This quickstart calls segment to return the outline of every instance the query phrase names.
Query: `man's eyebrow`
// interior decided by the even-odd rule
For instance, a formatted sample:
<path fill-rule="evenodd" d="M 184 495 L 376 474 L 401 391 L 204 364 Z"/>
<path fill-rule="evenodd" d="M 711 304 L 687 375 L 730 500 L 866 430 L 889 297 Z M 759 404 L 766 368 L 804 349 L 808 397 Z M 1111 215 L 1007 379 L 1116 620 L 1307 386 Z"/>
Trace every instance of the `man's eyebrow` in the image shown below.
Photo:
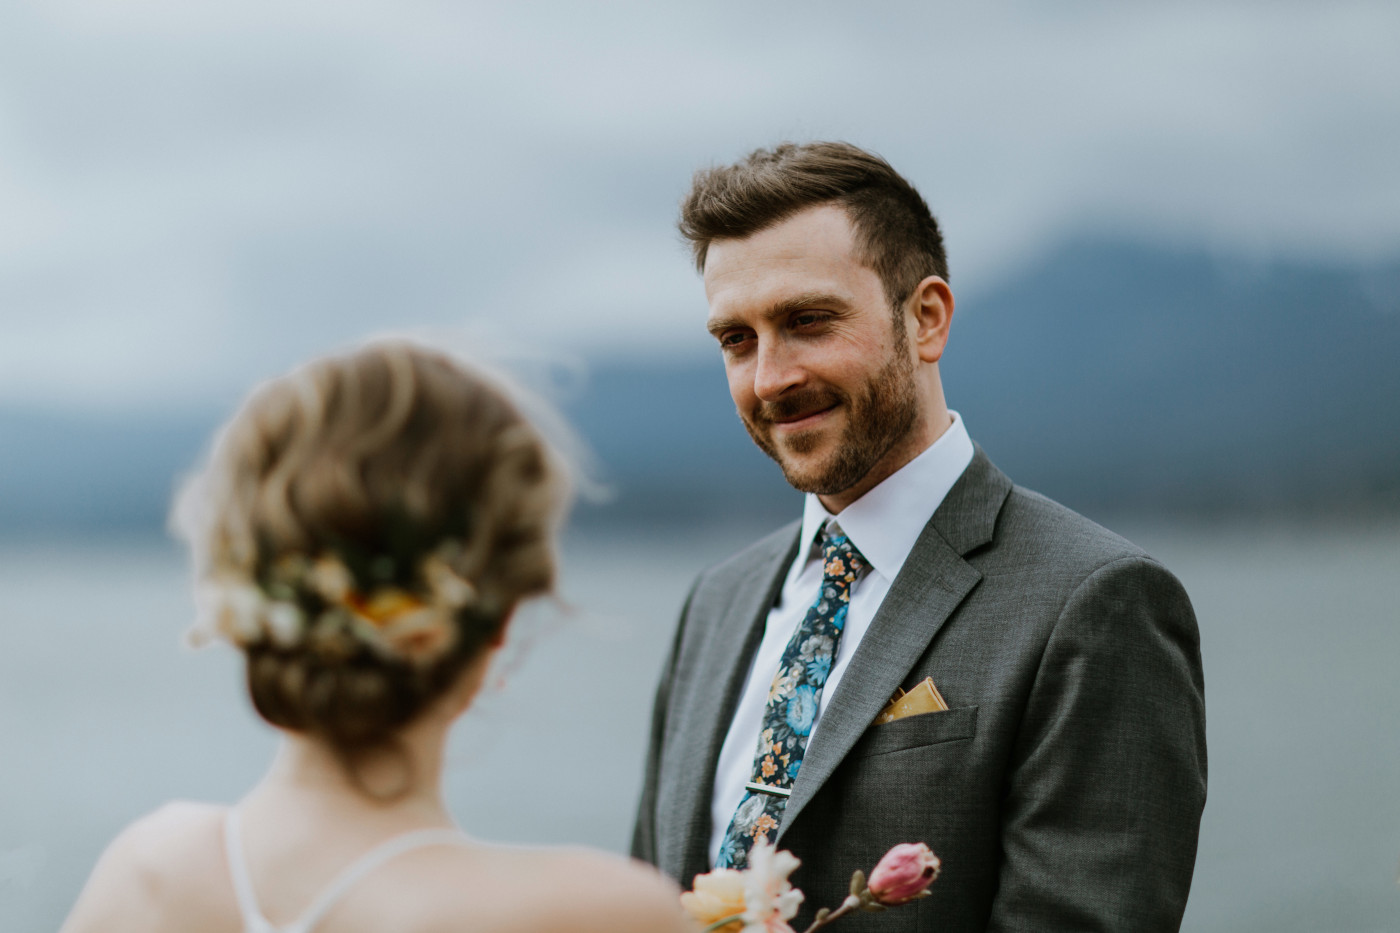
<path fill-rule="evenodd" d="M 762 316 L 765 320 L 781 317 L 796 311 L 814 308 L 820 308 L 832 310 L 843 310 L 850 306 L 848 300 L 841 296 L 827 292 L 810 292 L 786 298 L 774 303 L 762 312 Z M 746 322 L 732 317 L 717 317 L 708 319 L 706 327 L 709 333 L 716 337 L 730 328 L 746 326 Z"/>
<path fill-rule="evenodd" d="M 740 322 L 734 318 L 711 318 L 707 320 L 706 328 L 711 335 L 717 338 L 724 332 L 736 326 L 740 326 Z"/>

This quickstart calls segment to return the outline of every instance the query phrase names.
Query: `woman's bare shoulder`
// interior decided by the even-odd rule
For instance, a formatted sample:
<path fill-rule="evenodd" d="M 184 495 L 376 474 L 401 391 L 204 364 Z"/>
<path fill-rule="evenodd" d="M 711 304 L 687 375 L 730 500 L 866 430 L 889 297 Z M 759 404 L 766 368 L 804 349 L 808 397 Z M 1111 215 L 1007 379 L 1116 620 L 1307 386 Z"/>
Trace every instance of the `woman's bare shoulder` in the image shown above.
<path fill-rule="evenodd" d="M 189 881 L 222 872 L 221 823 L 227 808 L 210 804 L 179 801 L 169 803 L 131 823 L 110 843 L 97 862 L 64 927 L 65 933 L 89 930 L 119 930 L 126 917 L 140 928 L 141 919 L 164 909 L 171 893 L 199 889 Z"/>
<path fill-rule="evenodd" d="M 223 866 L 222 825 L 228 807 L 191 801 L 173 801 L 134 821 L 113 842 L 111 848 L 136 871 L 146 876 L 153 882 L 175 880 L 192 875 L 206 877 L 210 867 Z"/>
<path fill-rule="evenodd" d="M 591 849 L 564 847 L 540 848 L 490 846 L 489 871 L 494 915 L 499 922 L 491 927 L 503 931 L 547 929 L 583 933 L 687 933 L 691 930 L 679 908 L 679 891 L 674 883 L 649 866 L 620 856 Z M 450 911 L 481 911 L 480 901 L 444 905 Z M 463 890 L 463 901 L 475 898 Z"/>
<path fill-rule="evenodd" d="M 128 844 L 143 848 L 187 845 L 191 843 L 208 842 L 212 833 L 215 838 L 221 838 L 222 824 L 229 808 L 224 805 L 184 800 L 174 800 L 166 803 L 130 824 L 119 839 L 124 838 Z"/>

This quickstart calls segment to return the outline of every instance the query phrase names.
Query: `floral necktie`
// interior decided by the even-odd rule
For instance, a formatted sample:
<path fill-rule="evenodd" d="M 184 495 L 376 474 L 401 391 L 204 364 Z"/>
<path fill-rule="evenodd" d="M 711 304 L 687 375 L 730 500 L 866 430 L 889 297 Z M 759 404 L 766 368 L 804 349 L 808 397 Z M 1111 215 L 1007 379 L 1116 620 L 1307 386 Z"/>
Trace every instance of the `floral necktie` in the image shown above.
<path fill-rule="evenodd" d="M 749 852 L 758 838 L 770 839 L 779 827 L 793 783 L 798 775 L 821 697 L 846 620 L 852 584 L 869 565 L 839 527 L 831 523 L 822 533 L 823 569 L 821 591 L 784 650 L 766 702 L 752 777 L 722 841 L 715 868 L 746 868 Z"/>

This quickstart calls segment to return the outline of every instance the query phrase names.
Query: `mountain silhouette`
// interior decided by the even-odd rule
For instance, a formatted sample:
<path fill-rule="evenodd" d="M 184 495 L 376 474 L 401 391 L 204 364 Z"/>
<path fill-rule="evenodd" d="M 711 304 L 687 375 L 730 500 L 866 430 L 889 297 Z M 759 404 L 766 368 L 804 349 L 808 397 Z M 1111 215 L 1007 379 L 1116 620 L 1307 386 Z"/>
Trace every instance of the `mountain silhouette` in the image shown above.
<path fill-rule="evenodd" d="M 1199 250 L 1175 250 L 1107 238 L 1069 241 L 982 295 L 961 296 L 942 373 L 950 405 L 962 413 L 975 440 L 1017 481 L 1089 513 L 1219 514 L 1283 509 L 1350 513 L 1400 509 L 1400 261 L 1359 266 L 1291 261 L 1245 262 Z M 581 523 L 778 520 L 798 515 L 801 501 L 743 432 L 730 401 L 718 354 L 707 358 L 602 360 L 564 409 L 597 454 L 612 501 L 581 507 Z M 0 533 L 66 532 L 99 529 L 154 530 L 162 524 L 176 476 L 191 467 L 222 413 L 174 417 L 45 412 L 13 405 L 0 409 Z"/>

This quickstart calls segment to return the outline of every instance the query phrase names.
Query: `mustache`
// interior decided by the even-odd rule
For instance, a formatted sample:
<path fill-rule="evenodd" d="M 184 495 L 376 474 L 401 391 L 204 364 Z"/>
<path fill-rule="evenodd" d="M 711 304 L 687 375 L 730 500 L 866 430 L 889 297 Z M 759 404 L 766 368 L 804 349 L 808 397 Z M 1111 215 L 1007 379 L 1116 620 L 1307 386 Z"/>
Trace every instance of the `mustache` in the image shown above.
<path fill-rule="evenodd" d="M 779 399 L 775 401 L 762 403 L 753 416 L 756 423 L 770 424 L 780 421 L 790 420 L 832 407 L 847 400 L 844 394 L 830 387 L 813 387 Z"/>

